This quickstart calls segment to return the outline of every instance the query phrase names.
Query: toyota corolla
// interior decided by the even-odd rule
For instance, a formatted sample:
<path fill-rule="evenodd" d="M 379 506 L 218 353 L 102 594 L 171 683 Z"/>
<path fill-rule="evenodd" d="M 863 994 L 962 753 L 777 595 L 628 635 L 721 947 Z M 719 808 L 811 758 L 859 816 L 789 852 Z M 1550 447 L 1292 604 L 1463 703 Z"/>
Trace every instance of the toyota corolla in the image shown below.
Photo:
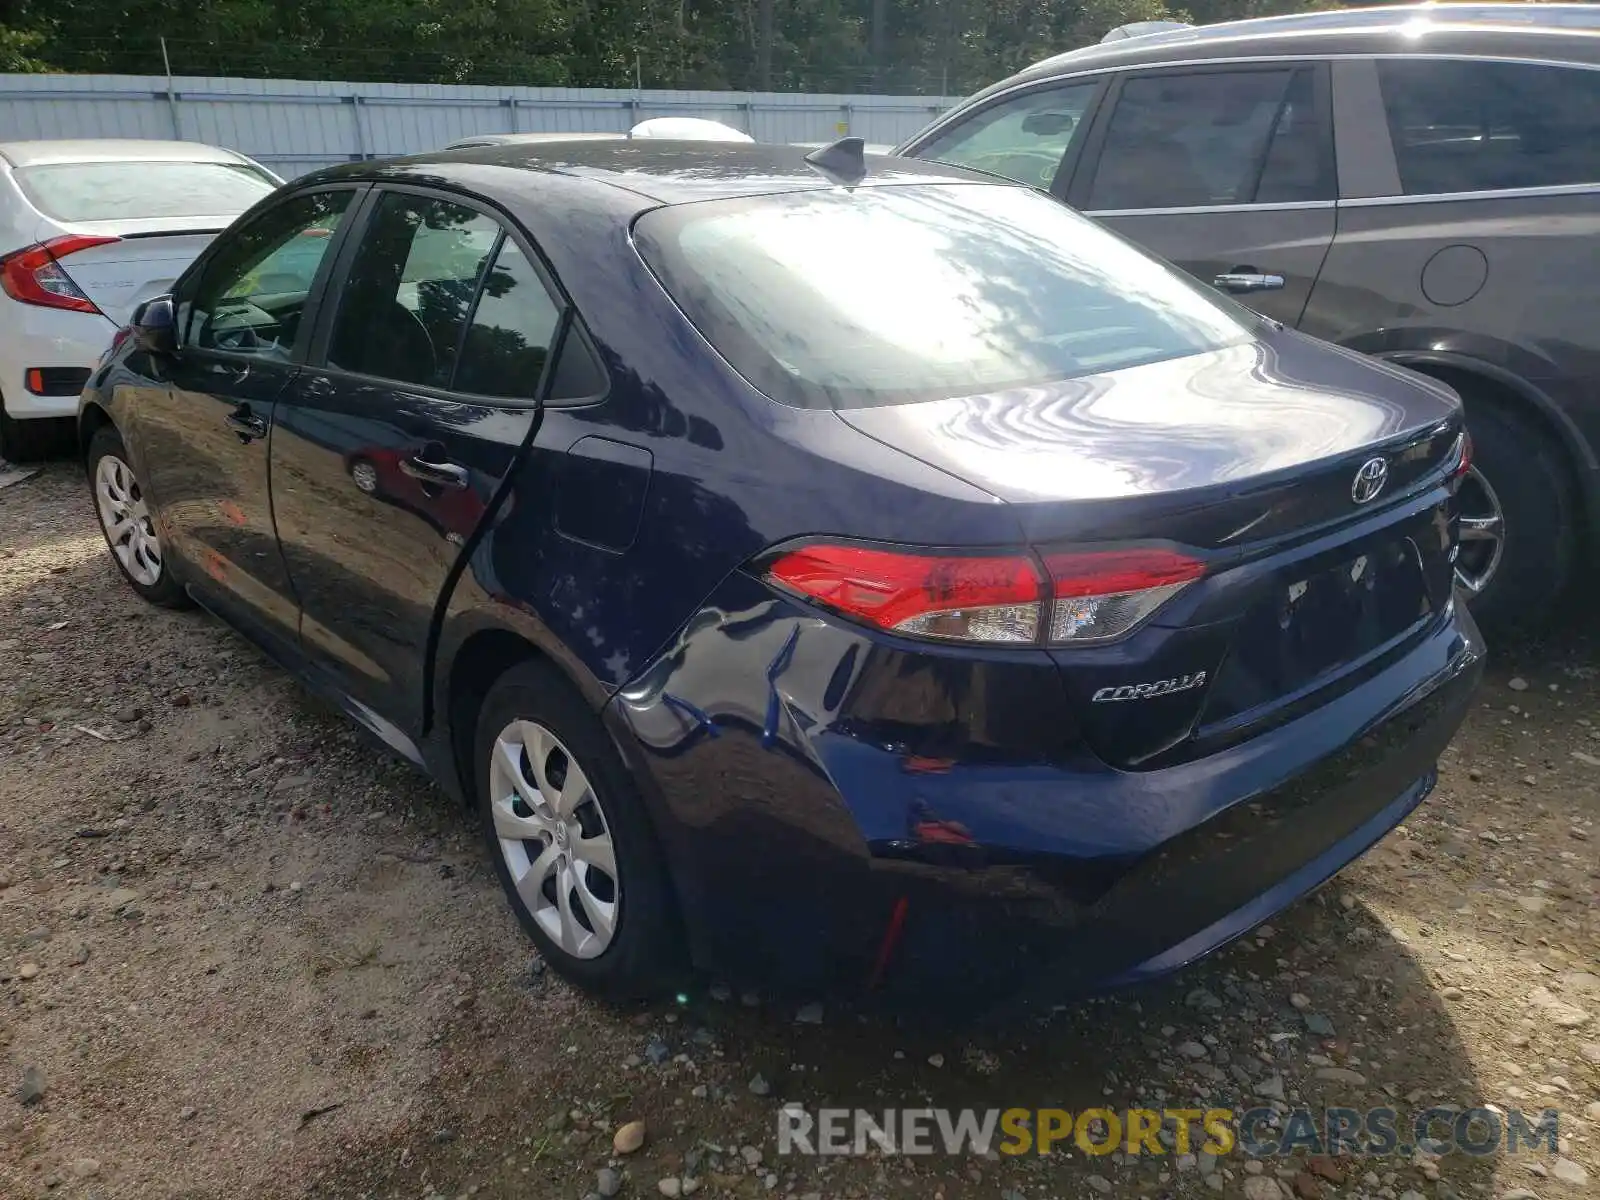
<path fill-rule="evenodd" d="M 1230 941 L 1328 879 L 1422 803 L 1481 672 L 1482 643 L 1452 591 L 1455 490 L 1471 459 L 1457 397 L 1435 382 L 1308 339 L 1200 286 L 1038 191 L 943 166 L 870 156 L 851 140 L 830 148 L 618 142 L 491 147 L 336 168 L 298 181 L 247 213 L 127 329 L 83 396 L 80 425 L 88 478 L 113 558 L 132 588 L 155 604 L 200 602 L 472 807 L 510 904 L 548 962 L 580 985 L 611 996 L 660 990 L 689 965 L 733 979 L 938 995 L 1067 994 L 1163 973 Z M 386 495 L 383 470 L 407 482 L 404 504 Z M 389 467 L 360 470 L 375 445 Z"/>

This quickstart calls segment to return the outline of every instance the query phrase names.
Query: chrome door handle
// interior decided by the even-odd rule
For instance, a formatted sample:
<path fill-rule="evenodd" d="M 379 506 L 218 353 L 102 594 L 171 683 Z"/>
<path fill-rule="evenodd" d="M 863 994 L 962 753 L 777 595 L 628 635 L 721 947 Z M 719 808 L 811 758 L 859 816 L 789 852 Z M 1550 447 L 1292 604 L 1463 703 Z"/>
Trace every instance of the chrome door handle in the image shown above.
<path fill-rule="evenodd" d="M 399 467 L 403 473 L 426 485 L 462 490 L 468 486 L 469 476 L 467 469 L 457 464 L 448 462 L 433 462 L 413 456 L 400 460 Z"/>
<path fill-rule="evenodd" d="M 1230 271 L 1216 276 L 1212 281 L 1214 287 L 1232 294 L 1241 294 L 1254 292 L 1280 290 L 1285 287 L 1286 281 L 1282 275 L 1245 271 Z"/>
<path fill-rule="evenodd" d="M 261 418 L 254 416 L 247 406 L 241 406 L 229 414 L 225 419 L 225 424 L 239 436 L 242 441 L 247 442 L 255 438 L 265 437 L 267 430 L 266 422 Z"/>

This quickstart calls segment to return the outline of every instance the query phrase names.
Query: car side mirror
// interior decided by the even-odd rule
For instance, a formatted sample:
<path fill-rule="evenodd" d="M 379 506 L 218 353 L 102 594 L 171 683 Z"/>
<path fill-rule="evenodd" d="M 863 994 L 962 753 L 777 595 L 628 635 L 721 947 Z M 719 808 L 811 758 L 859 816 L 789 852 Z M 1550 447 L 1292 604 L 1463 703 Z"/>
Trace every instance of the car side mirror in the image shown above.
<path fill-rule="evenodd" d="M 177 348 L 175 309 L 171 295 L 163 295 L 146 301 L 136 308 L 130 322 L 132 338 L 138 348 L 152 354 L 172 354 Z"/>

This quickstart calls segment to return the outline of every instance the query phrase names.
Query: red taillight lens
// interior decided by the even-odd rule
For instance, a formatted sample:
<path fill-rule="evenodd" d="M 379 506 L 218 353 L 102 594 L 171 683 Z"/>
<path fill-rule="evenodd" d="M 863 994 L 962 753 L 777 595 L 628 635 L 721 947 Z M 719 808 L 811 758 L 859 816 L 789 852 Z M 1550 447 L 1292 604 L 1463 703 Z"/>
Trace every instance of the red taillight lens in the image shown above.
<path fill-rule="evenodd" d="M 1454 463 L 1449 476 L 1450 480 L 1458 480 L 1466 475 L 1471 469 L 1473 453 L 1473 443 L 1469 432 L 1463 431 L 1459 436 L 1453 453 Z"/>
<path fill-rule="evenodd" d="M 1050 642 L 1083 645 L 1120 637 L 1136 627 L 1190 583 L 1205 573 L 1205 563 L 1186 555 L 1159 547 L 1046 555 L 1045 562 L 1052 579 L 1054 600 L 1050 622 Z"/>
<path fill-rule="evenodd" d="M 118 241 L 115 237 L 66 235 L 13 253 L 0 260 L 0 287 L 15 300 L 31 305 L 91 313 L 100 311 L 70 277 L 60 264 L 60 260 L 81 250 Z"/>
<path fill-rule="evenodd" d="M 1082 644 L 1108 640 L 1126 634 L 1190 582 L 1204 574 L 1204 563 L 1173 551 L 1150 549 L 1086 552 L 1045 556 L 1050 579 L 1042 578 L 1037 560 L 1023 553 L 984 556 L 891 550 L 820 542 L 780 553 L 766 569 L 767 580 L 835 611 L 889 632 L 943 640 L 995 644 Z"/>
<path fill-rule="evenodd" d="M 994 643 L 1031 643 L 1037 641 L 1043 586 L 1032 560 L 1025 556 L 956 556 L 904 552 L 835 544 L 812 544 L 783 553 L 767 568 L 767 579 L 838 612 L 888 631 L 933 638 Z"/>

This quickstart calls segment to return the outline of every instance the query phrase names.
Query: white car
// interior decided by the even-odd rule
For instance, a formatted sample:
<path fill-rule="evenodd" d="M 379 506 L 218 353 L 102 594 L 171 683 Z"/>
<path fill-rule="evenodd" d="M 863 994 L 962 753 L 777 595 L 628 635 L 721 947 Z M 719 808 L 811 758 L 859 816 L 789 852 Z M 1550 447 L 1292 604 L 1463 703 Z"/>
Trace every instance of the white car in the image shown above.
<path fill-rule="evenodd" d="M 694 117 L 659 117 L 639 122 L 626 132 L 549 132 L 491 133 L 472 136 L 449 144 L 445 149 L 453 150 L 503 145 L 534 145 L 555 143 L 630 140 L 672 140 L 752 143 L 754 139 L 748 134 L 720 122 Z"/>
<path fill-rule="evenodd" d="M 169 291 L 175 279 L 217 232 L 282 183 L 277 176 L 244 155 L 196 143 L 110 139 L 0 143 L 0 459 L 23 460 L 44 452 L 60 433 L 60 418 L 72 418 L 84 383 L 114 334 L 141 301 Z"/>

